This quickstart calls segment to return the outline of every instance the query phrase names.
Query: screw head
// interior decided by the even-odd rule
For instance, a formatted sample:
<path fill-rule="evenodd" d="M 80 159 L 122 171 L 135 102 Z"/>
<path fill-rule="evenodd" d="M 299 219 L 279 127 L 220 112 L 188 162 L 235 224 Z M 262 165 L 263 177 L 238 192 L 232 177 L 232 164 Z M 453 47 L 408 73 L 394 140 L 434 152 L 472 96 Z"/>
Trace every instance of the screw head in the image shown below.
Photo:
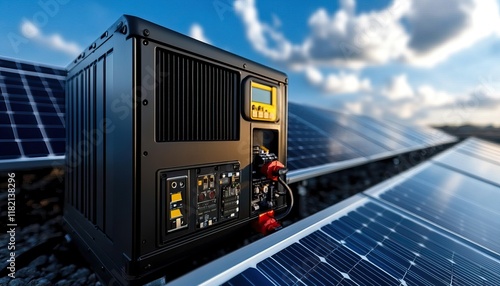
<path fill-rule="evenodd" d="M 149 43 L 147 40 L 144 40 L 143 43 L 143 45 L 147 46 Z"/>
<path fill-rule="evenodd" d="M 148 156 L 148 152 L 146 151 L 144 151 L 143 154 L 144 156 Z"/>
<path fill-rule="evenodd" d="M 148 105 L 148 101 L 147 100 L 143 100 L 143 104 L 144 106 Z"/>
<path fill-rule="evenodd" d="M 150 31 L 148 29 L 144 29 L 143 31 L 143 35 L 147 37 L 148 36 L 150 35 Z"/>

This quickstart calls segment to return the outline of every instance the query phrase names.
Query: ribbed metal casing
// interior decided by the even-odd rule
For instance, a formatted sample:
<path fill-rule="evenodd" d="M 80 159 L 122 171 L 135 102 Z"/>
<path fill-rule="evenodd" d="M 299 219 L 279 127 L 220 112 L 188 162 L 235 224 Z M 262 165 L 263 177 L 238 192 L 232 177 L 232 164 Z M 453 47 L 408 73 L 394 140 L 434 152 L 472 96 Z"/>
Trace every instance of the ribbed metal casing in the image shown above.
<path fill-rule="evenodd" d="M 157 104 L 156 123 L 156 142 L 197 141 L 228 141 L 239 140 L 239 123 L 240 105 L 238 101 L 239 95 L 239 73 L 208 62 L 163 49 L 157 49 L 156 56 L 156 100 Z"/>

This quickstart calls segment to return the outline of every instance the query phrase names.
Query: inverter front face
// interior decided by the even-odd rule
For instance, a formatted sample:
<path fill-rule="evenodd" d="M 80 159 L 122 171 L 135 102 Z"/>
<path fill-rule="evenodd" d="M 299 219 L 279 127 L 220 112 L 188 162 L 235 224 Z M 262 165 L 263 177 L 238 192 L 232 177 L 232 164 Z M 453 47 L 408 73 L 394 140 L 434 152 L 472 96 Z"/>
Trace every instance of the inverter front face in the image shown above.
<path fill-rule="evenodd" d="M 142 283 L 164 273 L 165 268 L 192 249 L 209 243 L 255 220 L 259 214 L 272 210 L 283 210 L 287 205 L 283 188 L 261 170 L 270 161 L 286 162 L 287 118 L 287 82 L 284 74 L 134 17 L 124 16 L 99 38 L 69 68 L 67 83 L 67 165 L 65 222 L 71 235 L 103 280 L 127 284 Z"/>

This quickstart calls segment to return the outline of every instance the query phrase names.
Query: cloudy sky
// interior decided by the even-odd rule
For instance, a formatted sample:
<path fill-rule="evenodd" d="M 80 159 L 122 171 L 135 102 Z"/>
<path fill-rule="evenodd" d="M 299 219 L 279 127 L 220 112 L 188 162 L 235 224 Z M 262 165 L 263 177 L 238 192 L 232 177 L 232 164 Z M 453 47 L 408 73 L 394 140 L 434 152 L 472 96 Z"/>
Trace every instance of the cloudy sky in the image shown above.
<path fill-rule="evenodd" d="M 291 101 L 349 112 L 422 124 L 461 124 L 500 125 L 500 19 L 499 2 L 495 0 L 386 0 L 368 1 L 344 0 L 324 1 L 187 0 L 136 1 L 88 1 L 82 2 L 67 0 L 42 0 L 38 1 L 3 1 L 0 5 L 0 56 L 44 63 L 64 67 L 89 44 L 123 14 L 138 16 L 232 52 L 283 71 L 289 75 L 289 97 Z"/>

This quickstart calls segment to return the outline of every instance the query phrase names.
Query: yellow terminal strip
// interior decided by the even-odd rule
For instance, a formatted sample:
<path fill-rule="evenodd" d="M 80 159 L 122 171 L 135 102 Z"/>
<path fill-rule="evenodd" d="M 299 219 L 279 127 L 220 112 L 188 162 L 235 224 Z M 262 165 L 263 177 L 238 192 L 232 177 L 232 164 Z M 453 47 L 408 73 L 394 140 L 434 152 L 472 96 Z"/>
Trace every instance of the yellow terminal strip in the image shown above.
<path fill-rule="evenodd" d="M 171 194 L 171 202 L 175 202 L 182 201 L 182 196 L 181 192 L 179 192 L 177 193 Z"/>
<path fill-rule="evenodd" d="M 182 217 L 182 213 L 181 213 L 180 209 L 174 209 L 170 211 L 170 219 L 174 219 L 180 217 Z"/>

